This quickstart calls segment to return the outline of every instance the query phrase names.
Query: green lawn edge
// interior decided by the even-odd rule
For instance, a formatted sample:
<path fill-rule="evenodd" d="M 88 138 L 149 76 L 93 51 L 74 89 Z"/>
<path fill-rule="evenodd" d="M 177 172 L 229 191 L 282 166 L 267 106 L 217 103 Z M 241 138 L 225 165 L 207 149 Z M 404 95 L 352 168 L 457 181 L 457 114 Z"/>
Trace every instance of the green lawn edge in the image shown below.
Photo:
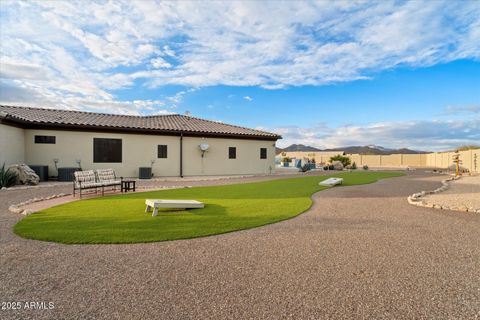
<path fill-rule="evenodd" d="M 68 244 L 119 244 L 144 243 L 190 239 L 223 234 L 260 227 L 294 218 L 308 211 L 313 204 L 313 194 L 329 188 L 318 186 L 318 182 L 332 176 L 344 177 L 345 183 L 342 187 L 373 183 L 382 179 L 403 176 L 402 172 L 384 172 L 360 171 L 336 173 L 326 176 L 301 176 L 257 182 L 211 186 L 203 186 L 168 190 L 148 191 L 125 195 L 114 195 L 77 201 L 56 206 L 25 217 L 14 225 L 13 232 L 19 236 L 28 239 Z M 164 212 L 155 218 L 148 214 L 140 214 L 144 209 L 143 202 L 145 198 L 186 199 L 199 199 L 206 202 L 206 208 L 186 211 Z M 109 214 L 113 207 L 107 203 L 113 200 L 124 201 L 124 206 Z M 283 206 L 289 206 L 285 213 L 281 213 Z M 263 203 L 258 200 L 268 200 L 274 203 Z M 245 207 L 244 212 L 237 207 Z M 292 191 L 288 190 L 289 186 L 293 186 Z M 127 204 L 134 207 L 129 210 Z M 109 209 L 105 214 L 102 210 Z M 232 203 L 228 208 L 230 198 Z M 272 191 L 273 186 L 278 189 Z M 107 221 L 100 221 L 102 217 Z M 162 219 L 163 223 L 155 219 Z M 269 206 L 274 208 L 264 208 Z"/>

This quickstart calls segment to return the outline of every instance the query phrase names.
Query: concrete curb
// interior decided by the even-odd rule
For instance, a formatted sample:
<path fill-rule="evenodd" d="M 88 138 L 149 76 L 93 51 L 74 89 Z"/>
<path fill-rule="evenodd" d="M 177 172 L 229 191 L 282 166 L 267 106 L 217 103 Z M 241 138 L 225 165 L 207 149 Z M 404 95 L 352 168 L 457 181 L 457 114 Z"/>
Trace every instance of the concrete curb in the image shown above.
<path fill-rule="evenodd" d="M 480 213 L 480 210 L 473 208 L 469 208 L 464 206 L 458 207 L 452 207 L 444 205 L 434 204 L 426 202 L 424 198 L 427 195 L 436 194 L 445 191 L 449 189 L 449 182 L 460 179 L 462 176 L 453 176 L 449 178 L 441 181 L 442 186 L 434 190 L 430 191 L 422 191 L 418 193 L 414 193 L 407 198 L 408 203 L 412 205 L 429 208 L 458 211 L 465 212 L 469 212 Z"/>

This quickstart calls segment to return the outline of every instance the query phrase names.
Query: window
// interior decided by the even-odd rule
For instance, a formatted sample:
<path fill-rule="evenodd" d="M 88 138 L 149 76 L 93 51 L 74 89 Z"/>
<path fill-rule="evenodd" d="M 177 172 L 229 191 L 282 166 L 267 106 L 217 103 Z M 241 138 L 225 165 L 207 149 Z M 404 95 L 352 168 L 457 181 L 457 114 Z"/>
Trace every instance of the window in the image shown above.
<path fill-rule="evenodd" d="M 167 145 L 158 145 L 158 158 L 167 158 Z"/>
<path fill-rule="evenodd" d="M 236 159 L 236 147 L 229 147 L 229 159 Z"/>
<path fill-rule="evenodd" d="M 260 159 L 267 159 L 267 148 L 260 148 Z"/>
<path fill-rule="evenodd" d="M 94 138 L 94 158 L 93 163 L 122 163 L 122 140 L 120 139 L 96 138 Z"/>
<path fill-rule="evenodd" d="M 35 144 L 55 144 L 56 142 L 56 137 L 54 136 L 50 136 L 36 135 L 35 134 L 34 139 Z"/>

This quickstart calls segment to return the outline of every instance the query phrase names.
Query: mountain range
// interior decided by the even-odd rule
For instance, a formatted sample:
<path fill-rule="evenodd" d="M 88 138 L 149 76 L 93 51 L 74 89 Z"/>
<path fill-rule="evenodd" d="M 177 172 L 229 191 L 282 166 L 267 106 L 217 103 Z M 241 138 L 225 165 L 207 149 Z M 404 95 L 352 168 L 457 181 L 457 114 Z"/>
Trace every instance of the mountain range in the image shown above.
<path fill-rule="evenodd" d="M 407 148 L 393 149 L 380 146 L 373 145 L 363 146 L 351 146 L 338 148 L 324 149 L 319 149 L 314 147 L 308 146 L 301 144 L 293 144 L 285 148 L 276 148 L 277 154 L 283 152 L 287 152 L 302 151 L 306 152 L 325 151 L 343 151 L 347 154 L 354 154 L 377 155 L 402 154 L 417 154 L 428 153 L 423 151 L 412 150 Z"/>

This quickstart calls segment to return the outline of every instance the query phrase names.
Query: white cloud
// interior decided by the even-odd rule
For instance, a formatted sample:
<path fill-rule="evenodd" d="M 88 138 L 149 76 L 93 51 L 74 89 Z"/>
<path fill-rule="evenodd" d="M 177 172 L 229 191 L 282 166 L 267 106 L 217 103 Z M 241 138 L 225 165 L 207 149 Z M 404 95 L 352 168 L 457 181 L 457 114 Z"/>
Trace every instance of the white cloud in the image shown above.
<path fill-rule="evenodd" d="M 180 104 L 183 100 L 185 95 L 196 91 L 198 89 L 196 88 L 190 88 L 190 89 L 177 92 L 175 95 L 167 97 L 166 99 L 172 103 L 172 108 L 176 108 L 178 104 Z"/>
<path fill-rule="evenodd" d="M 480 114 L 480 105 L 470 105 L 456 106 L 450 105 L 446 107 L 445 106 L 443 113 L 443 114 L 448 115 L 463 114 L 467 113 Z"/>
<path fill-rule="evenodd" d="M 144 84 L 150 89 L 167 85 L 178 85 L 193 87 L 220 85 L 241 86 L 260 86 L 271 90 L 291 86 L 316 85 L 370 78 L 375 72 L 403 65 L 419 67 L 465 58 L 480 59 L 480 1 L 425 1 L 329 2 L 301 1 L 281 2 L 200 2 L 190 1 L 172 2 L 136 1 L 119 0 L 99 3 L 91 1 L 2 2 L 2 31 L 0 35 L 0 59 L 2 78 L 21 81 L 21 86 L 40 88 L 45 92 L 49 91 L 96 100 L 116 100 L 112 90 Z"/>
<path fill-rule="evenodd" d="M 128 101 L 117 100 L 107 97 L 99 97 L 68 94 L 61 90 L 45 89 L 45 88 L 26 85 L 22 83 L 9 81 L 0 81 L 0 104 L 36 107 L 56 108 L 74 110 L 84 110 L 107 113 L 138 115 L 145 114 L 172 114 L 171 108 L 167 107 L 164 101 L 158 100 L 126 100 Z"/>
<path fill-rule="evenodd" d="M 433 121 L 412 121 L 373 123 L 365 126 L 349 125 L 333 128 L 323 124 L 306 128 L 291 126 L 272 128 L 263 128 L 280 134 L 284 137 L 277 145 L 284 147 L 295 143 L 299 143 L 320 148 L 333 148 L 349 146 L 379 145 L 384 147 L 399 148 L 405 147 L 420 150 L 430 151 L 451 149 L 466 144 L 477 144 L 480 139 L 480 117 L 471 120 Z"/>
<path fill-rule="evenodd" d="M 243 98 L 248 101 L 254 101 L 252 100 L 254 99 L 249 96 L 244 96 Z"/>
<path fill-rule="evenodd" d="M 172 65 L 163 59 L 159 57 L 150 60 L 151 66 L 157 69 L 160 68 L 170 68 Z"/>

